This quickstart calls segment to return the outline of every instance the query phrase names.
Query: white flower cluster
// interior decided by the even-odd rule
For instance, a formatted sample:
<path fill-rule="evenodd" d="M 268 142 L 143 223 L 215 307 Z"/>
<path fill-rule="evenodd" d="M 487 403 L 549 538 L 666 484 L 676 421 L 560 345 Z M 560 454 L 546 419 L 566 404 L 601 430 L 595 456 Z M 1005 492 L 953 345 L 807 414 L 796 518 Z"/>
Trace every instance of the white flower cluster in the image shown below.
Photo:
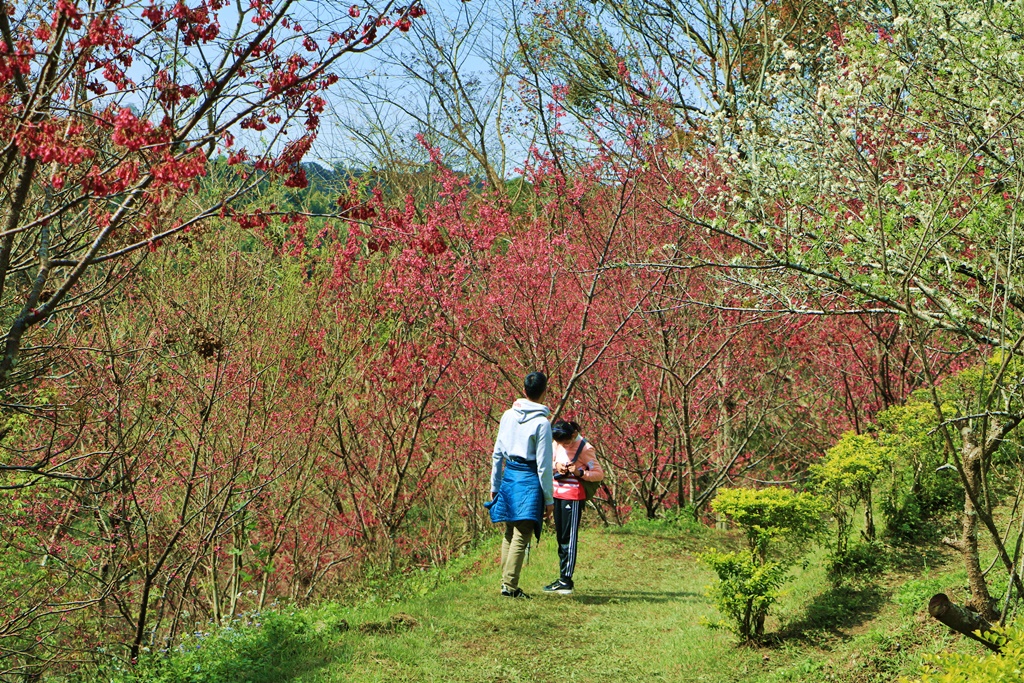
<path fill-rule="evenodd" d="M 827 43 L 808 52 L 800 45 L 774 42 L 778 62 L 763 80 L 763 91 L 747 96 L 738 112 L 720 111 L 708 122 L 721 143 L 715 157 L 730 190 L 721 192 L 722 176 L 695 183 L 699 194 L 719 208 L 716 229 L 757 241 L 759 257 L 784 253 L 788 264 L 824 273 L 868 296 L 900 297 L 894 283 L 911 282 L 922 294 L 906 300 L 907 311 L 919 311 L 932 324 L 958 330 L 973 329 L 983 337 L 1006 323 L 995 310 L 998 297 L 1024 294 L 1024 260 L 1019 256 L 1018 198 L 1024 197 L 1019 141 L 1024 140 L 1024 52 L 1018 43 L 1024 19 L 1024 0 L 970 6 L 943 0 L 918 0 L 895 18 L 882 14 L 844 15 L 849 21 Z M 960 275 L 965 272 L 980 274 L 973 280 Z"/>

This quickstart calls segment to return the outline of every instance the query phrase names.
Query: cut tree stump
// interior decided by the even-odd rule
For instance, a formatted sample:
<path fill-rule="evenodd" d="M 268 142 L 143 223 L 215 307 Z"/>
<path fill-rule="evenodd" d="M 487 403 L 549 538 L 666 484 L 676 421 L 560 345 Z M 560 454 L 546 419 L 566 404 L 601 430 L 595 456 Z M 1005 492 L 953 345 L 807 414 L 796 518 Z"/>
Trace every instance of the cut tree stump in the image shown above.
<path fill-rule="evenodd" d="M 993 651 L 998 653 L 1002 650 L 999 645 L 979 637 L 978 632 L 985 633 L 992 630 L 992 625 L 981 615 L 951 602 L 945 594 L 940 593 L 933 596 L 929 602 L 928 607 L 929 614 L 934 618 L 950 628 L 982 644 Z"/>

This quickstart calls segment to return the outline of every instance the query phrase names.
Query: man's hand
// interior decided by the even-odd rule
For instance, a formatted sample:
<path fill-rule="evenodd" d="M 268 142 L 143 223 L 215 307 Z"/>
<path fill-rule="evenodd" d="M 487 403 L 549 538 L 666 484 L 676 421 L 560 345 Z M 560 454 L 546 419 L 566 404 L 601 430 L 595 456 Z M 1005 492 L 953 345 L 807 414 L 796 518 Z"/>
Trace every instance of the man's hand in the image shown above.
<path fill-rule="evenodd" d="M 553 503 L 546 506 L 544 512 L 544 522 L 551 522 L 553 514 L 553 510 L 554 506 Z"/>

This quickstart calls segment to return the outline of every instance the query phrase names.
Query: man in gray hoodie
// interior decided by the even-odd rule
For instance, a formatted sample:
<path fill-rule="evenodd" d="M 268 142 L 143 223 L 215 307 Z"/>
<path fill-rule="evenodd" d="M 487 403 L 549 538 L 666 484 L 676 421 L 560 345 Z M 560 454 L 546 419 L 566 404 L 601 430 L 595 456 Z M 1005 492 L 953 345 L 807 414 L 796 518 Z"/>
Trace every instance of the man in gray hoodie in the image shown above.
<path fill-rule="evenodd" d="M 501 554 L 502 578 L 502 596 L 514 598 L 529 598 L 519 587 L 519 576 L 532 534 L 539 538 L 543 520 L 551 516 L 553 508 L 553 451 L 549 409 L 541 403 L 547 388 L 547 378 L 542 372 L 531 372 L 524 380 L 525 399 L 519 399 L 502 415 L 492 457 L 491 489 L 492 499 L 488 505 L 492 522 L 506 524 Z"/>

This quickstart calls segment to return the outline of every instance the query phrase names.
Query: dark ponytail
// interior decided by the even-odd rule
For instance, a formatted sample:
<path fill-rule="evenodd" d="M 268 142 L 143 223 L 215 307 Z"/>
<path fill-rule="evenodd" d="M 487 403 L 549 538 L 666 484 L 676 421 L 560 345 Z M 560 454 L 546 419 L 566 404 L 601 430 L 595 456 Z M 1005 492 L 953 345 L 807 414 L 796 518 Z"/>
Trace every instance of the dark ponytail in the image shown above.
<path fill-rule="evenodd" d="M 552 438 L 557 441 L 565 441 L 569 439 L 576 433 L 580 431 L 578 423 L 574 421 L 558 420 L 552 426 Z"/>

